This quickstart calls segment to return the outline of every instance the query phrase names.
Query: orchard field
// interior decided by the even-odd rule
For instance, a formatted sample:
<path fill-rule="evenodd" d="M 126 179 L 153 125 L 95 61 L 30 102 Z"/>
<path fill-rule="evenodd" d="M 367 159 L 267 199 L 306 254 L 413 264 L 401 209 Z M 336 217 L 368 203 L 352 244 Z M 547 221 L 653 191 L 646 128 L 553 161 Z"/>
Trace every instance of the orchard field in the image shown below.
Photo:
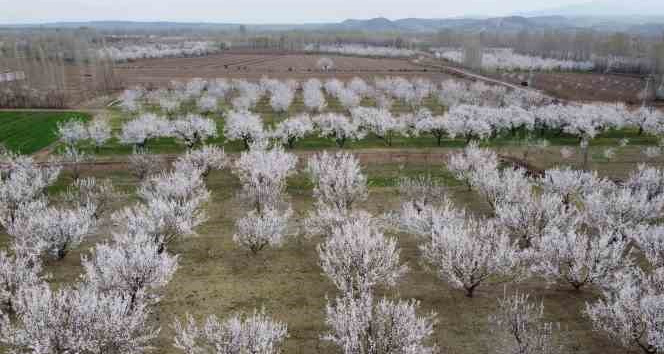
<path fill-rule="evenodd" d="M 63 347 L 77 348 L 76 334 L 58 335 L 74 325 L 104 353 L 200 353 L 218 343 L 218 353 L 379 353 L 592 353 L 657 352 L 661 319 L 657 316 L 662 294 L 664 186 L 663 153 L 664 117 L 660 111 L 617 104 L 558 102 L 537 92 L 415 76 L 363 79 L 328 73 L 320 76 L 344 80 L 292 80 L 263 78 L 177 81 L 187 59 L 162 59 L 170 69 L 151 73 L 170 80 L 126 89 L 110 107 L 87 114 L 0 112 L 0 129 L 4 120 L 28 133 L 0 135 L 0 143 L 13 152 L 42 152 L 29 157 L 6 152 L 0 161 L 0 239 L 9 253 L 1 253 L 0 302 L 8 315 L 0 317 L 0 343 L 21 353 L 42 338 L 60 338 Z M 229 58 L 207 57 L 213 70 L 257 70 L 264 74 L 272 61 L 293 60 L 279 55 L 264 61 L 239 54 Z M 388 59 L 372 59 L 370 66 L 391 77 Z M 296 72 L 307 72 L 319 63 L 296 59 Z M 359 58 L 335 57 L 335 64 L 349 70 Z M 141 60 L 125 64 L 123 70 L 147 70 Z M 52 322 L 38 322 L 47 311 L 63 315 Z M 223 323 L 202 326 L 214 313 Z M 223 322 L 235 314 L 245 314 L 238 322 Z M 199 325 L 181 323 L 190 313 Z M 516 294 L 530 294 L 526 302 Z"/>
<path fill-rule="evenodd" d="M 324 321 L 325 296 L 334 297 L 337 291 L 321 272 L 315 246 L 321 239 L 306 240 L 299 236 L 290 236 L 282 247 L 264 251 L 255 256 L 237 246 L 232 240 L 235 219 L 241 216 L 245 206 L 234 198 L 241 185 L 230 171 L 212 172 L 207 183 L 213 195 L 208 208 L 209 220 L 198 229 L 199 236 L 177 242 L 169 251 L 180 256 L 180 266 L 169 285 L 164 289 L 164 297 L 159 305 L 158 318 L 162 331 L 158 343 L 159 353 L 180 353 L 172 345 L 173 331 L 170 327 L 174 316 L 182 317 L 187 311 L 202 319 L 212 313 L 222 316 L 236 312 L 264 308 L 275 318 L 288 323 L 290 336 L 283 349 L 283 353 L 336 353 L 334 346 L 320 342 L 319 335 L 327 331 Z M 621 353 L 625 351 L 595 332 L 582 314 L 586 301 L 593 301 L 598 295 L 596 291 L 588 290 L 577 292 L 564 285 L 547 286 L 543 281 L 532 280 L 518 284 L 496 284 L 480 288 L 474 298 L 468 298 L 460 291 L 449 287 L 421 265 L 417 238 L 405 233 L 392 233 L 402 251 L 402 259 L 411 269 L 395 289 L 380 289 L 378 294 L 396 298 L 413 298 L 423 302 L 422 312 L 436 311 L 438 321 L 433 338 L 445 352 L 464 353 L 489 352 L 496 340 L 489 332 L 487 317 L 495 311 L 496 301 L 504 292 L 518 289 L 530 292 L 535 299 L 544 301 L 547 321 L 560 322 L 569 333 L 565 338 L 579 353 Z M 445 168 L 442 155 L 456 150 L 436 149 L 427 165 L 420 159 L 401 157 L 401 161 L 377 160 L 382 151 L 363 151 L 363 170 L 368 176 L 369 198 L 362 206 L 376 215 L 398 209 L 400 202 L 397 185 L 400 177 L 415 177 L 428 174 L 441 181 L 455 204 L 481 214 L 489 213 L 489 207 L 476 193 L 467 191 Z M 45 270 L 53 273 L 55 284 L 76 282 L 83 271 L 80 264 L 80 254 L 86 254 L 94 244 L 108 239 L 107 232 L 100 232 L 63 260 L 49 264 Z M 302 219 L 313 207 L 312 186 L 305 174 L 301 172 L 289 179 L 287 189 L 297 220 Z M 640 154 L 637 147 L 623 152 L 611 163 L 601 161 L 592 166 L 608 176 L 622 178 L 635 167 Z M 115 185 L 131 193 L 139 182 L 122 167 L 113 170 L 85 171 L 84 176 L 111 178 Z M 570 163 L 560 159 L 554 148 L 531 157 L 543 168 Z M 52 189 L 61 190 L 72 181 L 66 173 Z M 504 149 L 511 154 L 521 155 L 517 149 Z M 418 151 L 404 151 L 404 156 Z"/>

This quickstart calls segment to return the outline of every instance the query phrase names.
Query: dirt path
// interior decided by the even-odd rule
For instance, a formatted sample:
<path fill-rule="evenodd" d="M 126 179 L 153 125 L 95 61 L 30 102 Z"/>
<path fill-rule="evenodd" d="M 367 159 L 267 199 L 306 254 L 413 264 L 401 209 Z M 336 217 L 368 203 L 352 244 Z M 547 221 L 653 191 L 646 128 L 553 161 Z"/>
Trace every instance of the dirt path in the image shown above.
<path fill-rule="evenodd" d="M 57 108 L 52 109 L 46 108 L 0 108 L 0 112 L 60 112 L 78 112 L 92 114 L 92 115 L 104 112 L 106 109 L 98 108 L 69 108 L 65 109 Z"/>
<path fill-rule="evenodd" d="M 424 149 L 404 149 L 377 149 L 343 150 L 349 152 L 356 156 L 362 164 L 402 164 L 407 165 L 412 163 L 421 164 L 441 164 L 446 160 L 449 153 L 455 149 L 446 148 Z M 128 156 L 111 156 L 107 157 L 102 157 L 97 161 L 79 164 L 85 170 L 111 171 L 116 170 L 126 170 L 128 167 Z M 303 167 L 308 158 L 319 151 L 292 151 L 299 158 L 299 162 Z M 48 163 L 49 154 L 45 152 L 39 152 L 34 155 L 39 163 Z M 169 163 L 173 162 L 180 155 L 174 154 L 162 154 L 161 156 Z M 227 153 L 227 156 L 232 160 L 240 156 L 240 152 Z"/>
<path fill-rule="evenodd" d="M 477 81 L 481 81 L 492 84 L 499 85 L 512 89 L 517 90 L 532 91 L 541 92 L 535 89 L 513 84 L 505 81 L 499 80 L 489 77 L 474 73 L 465 69 L 450 66 L 446 65 L 427 63 L 421 63 L 413 62 L 413 64 L 418 65 L 424 67 L 433 68 L 437 70 L 442 70 L 449 74 L 454 76 L 466 78 Z"/>

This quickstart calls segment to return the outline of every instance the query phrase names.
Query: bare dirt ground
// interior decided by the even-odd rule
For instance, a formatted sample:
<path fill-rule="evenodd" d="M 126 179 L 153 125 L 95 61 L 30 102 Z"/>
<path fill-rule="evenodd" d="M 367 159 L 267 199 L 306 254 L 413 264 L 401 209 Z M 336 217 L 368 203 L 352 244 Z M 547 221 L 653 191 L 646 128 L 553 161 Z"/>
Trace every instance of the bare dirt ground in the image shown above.
<path fill-rule="evenodd" d="M 474 77 L 480 73 L 470 72 L 456 65 L 431 58 L 423 58 L 417 62 L 407 59 L 373 58 L 272 51 L 244 50 L 193 58 L 144 59 L 126 63 L 116 64 L 114 71 L 118 89 L 140 85 L 147 87 L 165 87 L 173 80 L 185 81 L 194 78 L 237 78 L 258 79 L 265 76 L 281 79 L 289 78 L 304 80 L 312 77 L 349 79 L 356 76 L 367 78 L 387 76 L 424 77 L 436 82 L 451 78 L 488 81 L 487 77 L 509 87 L 519 86 L 528 79 L 528 73 L 481 73 L 482 78 Z M 623 102 L 634 104 L 639 103 L 638 94 L 644 88 L 645 80 L 640 76 L 569 72 L 565 73 L 536 73 L 532 88 L 564 100 Z M 73 99 L 70 107 L 84 107 L 100 93 L 94 87 L 100 82 L 99 73 L 94 66 L 76 65 L 66 65 L 61 68 L 66 78 L 65 89 Z M 315 68 L 317 61 L 323 56 L 331 58 L 336 68 L 328 73 Z M 104 105 L 96 104 L 91 108 L 98 108 Z"/>
<path fill-rule="evenodd" d="M 235 78 L 258 79 L 265 76 L 281 79 L 289 78 L 304 80 L 312 77 L 349 79 L 356 76 L 367 78 L 387 76 L 424 77 L 436 82 L 451 78 L 488 81 L 493 84 L 500 84 L 510 87 L 518 87 L 529 78 L 527 73 L 481 73 L 481 77 L 455 65 L 425 57 L 417 63 L 407 59 L 373 58 L 286 52 L 254 51 L 230 51 L 225 53 L 195 58 L 179 58 L 145 59 L 115 65 L 115 76 L 120 88 L 137 86 L 154 87 L 165 87 L 173 80 L 185 81 L 194 78 Z M 535 73 L 532 88 L 564 100 L 622 102 L 630 104 L 639 104 L 638 94 L 644 88 L 645 80 L 639 76 L 592 73 Z M 67 67 L 65 71 L 67 76 L 67 89 L 73 94 L 88 100 L 92 98 L 85 95 L 94 79 L 95 73 L 93 68 L 81 67 Z M 324 72 L 316 68 L 317 61 L 324 56 L 331 58 L 335 65 L 335 70 Z"/>
<path fill-rule="evenodd" d="M 568 72 L 541 72 L 535 73 L 531 88 L 535 89 L 559 99 L 581 101 L 601 101 L 610 102 L 621 101 L 631 104 L 639 104 L 638 94 L 645 88 L 645 78 L 636 75 Z M 457 64 L 442 61 L 431 58 L 420 60 L 419 65 L 443 70 L 455 76 L 467 76 L 463 72 L 478 76 L 478 73 L 471 73 Z M 482 72 L 481 75 L 501 82 L 506 85 L 519 86 L 529 78 L 529 73 L 524 72 L 500 73 Z"/>
<path fill-rule="evenodd" d="M 551 95 L 562 99 L 584 101 L 623 101 L 630 104 L 635 104 L 639 103 L 638 94 L 645 88 L 645 80 L 638 76 L 592 73 L 538 73 L 534 75 L 533 86 L 536 89 L 541 90 Z M 528 74 L 502 74 L 493 76 L 515 84 L 520 84 L 524 75 L 527 81 Z"/>
<path fill-rule="evenodd" d="M 332 77 L 342 78 L 385 76 L 417 76 L 426 77 L 432 80 L 441 80 L 451 77 L 433 69 L 416 65 L 405 59 L 364 58 L 360 57 L 336 56 L 332 55 L 326 56 L 333 60 L 336 69 L 328 72 L 324 72 L 316 68 L 316 63 L 323 56 L 319 55 L 300 54 L 266 53 L 251 54 L 246 53 L 227 53 L 195 58 L 148 59 L 116 65 L 115 73 L 126 88 L 138 85 L 163 87 L 173 80 L 185 80 L 198 77 L 203 78 L 237 78 L 258 79 L 263 76 L 278 78 L 306 79 L 313 77 L 327 78 Z"/>

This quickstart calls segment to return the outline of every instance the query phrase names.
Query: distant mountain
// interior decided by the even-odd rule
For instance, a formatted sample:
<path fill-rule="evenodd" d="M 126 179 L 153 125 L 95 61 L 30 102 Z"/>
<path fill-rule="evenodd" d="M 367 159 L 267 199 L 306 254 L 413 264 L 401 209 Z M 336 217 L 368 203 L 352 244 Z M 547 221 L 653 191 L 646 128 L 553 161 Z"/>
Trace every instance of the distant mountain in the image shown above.
<path fill-rule="evenodd" d="M 382 18 L 363 20 L 347 20 L 337 24 L 330 24 L 324 27 L 329 30 L 348 30 L 372 32 L 378 31 L 425 32 L 435 32 L 445 29 L 451 29 L 470 32 L 488 31 L 511 32 L 518 32 L 524 30 L 533 30 L 554 29 L 569 30 L 581 28 L 588 28 L 600 31 L 625 31 L 637 34 L 648 35 L 662 35 L 664 27 L 664 16 L 613 16 L 609 17 L 567 16 L 551 14 L 544 14 L 536 16 L 512 16 L 487 18 L 426 19 L 412 18 L 400 19 L 392 21 Z"/>
<path fill-rule="evenodd" d="M 519 15 L 489 18 L 465 18 L 431 19 L 409 18 L 390 20 L 382 17 L 369 19 L 350 19 L 337 23 L 287 24 L 268 24 L 258 25 L 246 24 L 247 30 L 256 32 L 263 31 L 342 31 L 365 32 L 402 32 L 406 33 L 427 32 L 435 32 L 446 29 L 470 32 L 489 31 L 513 33 L 525 30 L 544 30 L 548 29 L 569 30 L 580 28 L 591 28 L 600 31 L 623 31 L 644 35 L 661 35 L 664 31 L 664 15 L 659 17 L 653 16 L 573 16 L 558 14 L 556 12 L 564 13 L 583 14 L 581 10 L 602 4 L 618 0 L 604 0 L 589 4 L 563 8 L 559 10 L 544 11 L 528 16 Z M 94 21 L 92 22 L 71 22 L 1 26 L 13 28 L 75 28 L 86 27 L 108 32 L 133 33 L 167 32 L 181 30 L 197 30 L 220 31 L 238 30 L 242 24 L 224 23 L 143 22 L 117 21 Z M 608 6 L 603 9 L 609 13 L 613 10 Z M 661 2 L 664 8 L 664 0 L 656 0 Z M 654 12 L 643 12 L 647 14 L 654 14 Z M 634 0 L 638 2 L 651 0 Z"/>
<path fill-rule="evenodd" d="M 397 23 L 385 18 L 372 18 L 374 19 L 362 20 L 352 19 L 348 19 L 338 24 L 330 25 L 336 29 L 347 30 L 357 30 L 373 32 L 381 32 L 403 30 Z"/>
<path fill-rule="evenodd" d="M 502 17 L 479 19 L 464 18 L 452 19 L 426 19 L 410 18 L 391 21 L 387 19 L 380 18 L 365 20 L 347 20 L 339 24 L 330 24 L 328 28 L 340 30 L 389 31 L 420 32 L 434 32 L 444 29 L 454 29 L 468 31 L 499 30 L 500 31 L 518 31 L 526 29 L 530 29 L 550 27 L 574 27 L 565 17 L 559 16 L 535 17 L 528 18 L 519 16 L 509 16 L 507 17 Z"/>
<path fill-rule="evenodd" d="M 339 30 L 348 30 L 374 32 L 376 31 L 433 32 L 448 28 L 452 28 L 468 30 L 479 30 L 496 28 L 500 27 L 505 29 L 510 28 L 525 28 L 533 26 L 528 19 L 521 17 L 510 17 L 508 18 L 478 19 L 423 19 L 413 18 L 401 19 L 392 21 L 384 18 L 377 18 L 364 20 L 350 19 L 337 24 L 331 24 L 327 26 L 328 29 Z"/>

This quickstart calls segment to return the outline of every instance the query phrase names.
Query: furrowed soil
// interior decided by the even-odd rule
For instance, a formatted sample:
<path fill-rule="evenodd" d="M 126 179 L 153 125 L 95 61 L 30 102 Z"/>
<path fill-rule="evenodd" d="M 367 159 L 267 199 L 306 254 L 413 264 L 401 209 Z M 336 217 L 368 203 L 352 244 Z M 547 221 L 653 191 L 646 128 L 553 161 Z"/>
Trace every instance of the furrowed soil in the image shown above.
<path fill-rule="evenodd" d="M 331 55 L 327 56 L 333 60 L 335 68 L 331 71 L 325 72 L 316 68 L 316 63 L 323 55 L 295 54 L 271 54 L 267 53 L 255 54 L 241 54 L 225 53 L 196 58 L 147 59 L 116 65 L 115 73 L 126 88 L 139 85 L 161 87 L 167 86 L 172 80 L 186 80 L 194 78 L 235 78 L 258 79 L 264 76 L 281 79 L 290 78 L 303 80 L 314 77 L 348 79 L 357 76 L 367 78 L 382 76 L 426 77 L 432 80 L 438 81 L 451 77 L 439 71 L 434 73 L 431 69 L 415 65 L 406 59 L 369 58 Z"/>

